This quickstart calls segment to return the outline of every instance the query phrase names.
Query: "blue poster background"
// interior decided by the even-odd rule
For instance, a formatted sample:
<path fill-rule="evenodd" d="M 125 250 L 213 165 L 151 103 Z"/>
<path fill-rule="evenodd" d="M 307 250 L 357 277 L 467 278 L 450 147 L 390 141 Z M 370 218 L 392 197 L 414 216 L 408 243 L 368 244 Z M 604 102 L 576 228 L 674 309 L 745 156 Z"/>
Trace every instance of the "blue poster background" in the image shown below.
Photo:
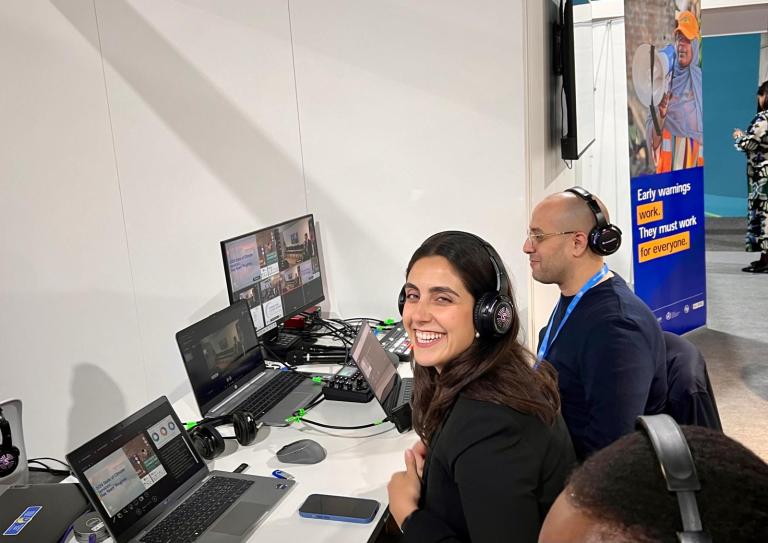
<path fill-rule="evenodd" d="M 703 166 L 661 174 L 639 176 L 631 179 L 632 238 L 635 293 L 649 305 L 663 329 L 680 334 L 706 324 L 706 292 Z M 687 231 L 690 233 L 690 242 L 684 250 L 640 262 L 640 245 L 656 240 L 660 246 L 668 238 Z M 638 225 L 638 206 L 660 201 L 663 206 L 663 218 Z M 649 245 L 644 246 L 644 253 L 648 254 Z"/>

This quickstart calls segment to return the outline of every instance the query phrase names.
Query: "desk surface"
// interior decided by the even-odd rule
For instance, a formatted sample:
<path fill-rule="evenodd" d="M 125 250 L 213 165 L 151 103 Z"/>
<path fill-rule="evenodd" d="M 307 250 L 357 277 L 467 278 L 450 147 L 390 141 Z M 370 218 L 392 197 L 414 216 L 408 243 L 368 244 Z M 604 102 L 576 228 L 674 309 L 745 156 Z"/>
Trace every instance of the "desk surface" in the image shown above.
<path fill-rule="evenodd" d="M 255 542 L 365 542 L 374 534 L 388 503 L 386 486 L 393 472 L 404 469 L 403 451 L 418 439 L 413 431 L 400 435 L 391 422 L 364 430 L 329 430 L 304 424 L 294 424 L 288 427 L 262 427 L 254 443 L 245 447 L 239 446 L 235 440 L 227 440 L 227 447 L 224 454 L 208 464 L 210 470 L 232 471 L 241 463 L 249 464 L 246 474 L 269 476 L 274 469 L 281 469 L 293 475 L 297 483 L 289 494 L 255 531 L 248 541 Z M 381 504 L 374 521 L 368 524 L 360 524 L 303 518 L 299 516 L 298 509 L 308 495 L 314 493 L 330 494 L 374 499 Z M 379 404 L 374 400 L 364 404 L 325 400 L 309 412 L 308 418 L 332 425 L 347 426 L 361 425 L 383 419 L 385 415 Z M 274 455 L 282 446 L 300 439 L 314 439 L 328 451 L 326 459 L 315 465 L 283 464 Z M 199 411 L 191 393 L 173 404 L 182 421 L 197 420 Z M 329 366 L 312 366 L 301 369 L 329 372 Z M 233 435 L 231 426 L 220 427 L 222 435 Z M 410 374 L 410 368 L 401 363 L 401 373 Z"/>

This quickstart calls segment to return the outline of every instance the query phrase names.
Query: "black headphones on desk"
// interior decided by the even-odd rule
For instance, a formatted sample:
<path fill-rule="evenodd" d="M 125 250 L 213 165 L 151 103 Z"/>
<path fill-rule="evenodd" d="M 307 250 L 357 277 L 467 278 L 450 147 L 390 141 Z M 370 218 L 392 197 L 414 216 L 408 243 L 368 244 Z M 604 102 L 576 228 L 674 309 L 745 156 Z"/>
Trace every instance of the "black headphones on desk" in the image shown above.
<path fill-rule="evenodd" d="M 660 465 L 661 471 L 669 491 L 676 493 L 684 532 L 677 532 L 678 542 L 683 543 L 711 543 L 711 537 L 703 530 L 695 493 L 701 489 L 693 459 L 683 432 L 673 418 L 665 414 L 649 416 L 638 416 L 636 423 L 636 428 L 643 430 L 650 440 Z"/>
<path fill-rule="evenodd" d="M 588 234 L 588 244 L 591 250 L 597 254 L 603 256 L 608 256 L 616 252 L 621 245 L 622 231 L 616 226 L 607 222 L 597 202 L 592 194 L 583 188 L 578 186 L 570 188 L 565 191 L 576 195 L 586 201 L 589 208 L 595 217 L 596 225 Z"/>
<path fill-rule="evenodd" d="M 19 464 L 20 450 L 13 445 L 11 432 L 10 423 L 4 418 L 2 408 L 0 408 L 0 435 L 2 438 L 2 443 L 0 443 L 0 478 L 6 477 L 15 471 Z"/>
<path fill-rule="evenodd" d="M 429 237 L 422 245 L 438 235 L 449 234 L 456 234 L 470 237 L 477 241 L 488 254 L 491 263 L 495 271 L 496 279 L 496 287 L 495 291 L 485 293 L 479 297 L 475 303 L 473 314 L 474 326 L 481 337 L 501 337 L 509 331 L 513 322 L 514 305 L 510 297 L 506 294 L 510 289 L 506 271 L 498 254 L 492 246 L 477 235 L 461 231 L 444 231 Z M 398 307 L 401 317 L 406 303 L 406 295 L 405 286 L 403 286 L 398 297 Z"/>
<path fill-rule="evenodd" d="M 211 460 L 223 453 L 225 449 L 225 439 L 216 428 L 216 426 L 232 423 L 235 433 L 235 438 L 240 445 L 250 445 L 256 439 L 260 425 L 249 411 L 239 411 L 231 414 L 201 421 L 189 427 L 189 436 L 197 452 L 206 460 Z"/>

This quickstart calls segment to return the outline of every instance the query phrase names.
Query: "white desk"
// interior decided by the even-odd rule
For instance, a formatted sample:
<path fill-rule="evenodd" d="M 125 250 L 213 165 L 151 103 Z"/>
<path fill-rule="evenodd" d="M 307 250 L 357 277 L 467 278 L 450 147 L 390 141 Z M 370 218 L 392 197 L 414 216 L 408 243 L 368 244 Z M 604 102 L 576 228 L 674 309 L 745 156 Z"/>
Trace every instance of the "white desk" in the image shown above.
<path fill-rule="evenodd" d="M 324 542 L 366 542 L 374 533 L 389 502 L 386 487 L 393 472 L 404 469 L 403 451 L 418 439 L 414 431 L 400 435 L 390 422 L 373 428 L 358 430 L 329 430 L 300 423 L 295 423 L 288 427 L 262 427 L 254 443 L 245 447 L 239 446 L 235 440 L 227 440 L 226 452 L 208 465 L 211 470 L 233 471 L 242 462 L 249 464 L 246 474 L 269 476 L 274 469 L 281 469 L 293 475 L 297 483 L 288 495 L 254 532 L 248 541 L 305 543 Z M 368 524 L 361 524 L 301 518 L 297 509 L 312 492 L 374 499 L 381 504 L 374 521 Z M 331 425 L 346 426 L 361 425 L 383 419 L 385 415 L 378 402 L 374 399 L 365 404 L 325 400 L 307 413 L 307 418 Z M 298 439 L 314 439 L 326 449 L 327 457 L 322 462 L 312 465 L 284 464 L 278 461 L 274 453 L 283 446 Z M 182 421 L 198 420 L 199 410 L 191 393 L 173 405 Z M 328 366 L 310 366 L 301 369 L 328 372 Z M 234 435 L 230 426 L 220 427 L 222 435 Z M 409 375 L 410 369 L 407 364 L 401 364 L 400 374 Z"/>

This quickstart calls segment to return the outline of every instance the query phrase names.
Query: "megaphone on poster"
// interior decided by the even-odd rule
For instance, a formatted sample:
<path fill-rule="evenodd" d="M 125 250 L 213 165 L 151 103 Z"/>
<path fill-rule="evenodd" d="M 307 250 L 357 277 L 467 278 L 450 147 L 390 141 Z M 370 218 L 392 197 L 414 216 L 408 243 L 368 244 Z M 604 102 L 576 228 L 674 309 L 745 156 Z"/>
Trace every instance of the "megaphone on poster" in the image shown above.
<path fill-rule="evenodd" d="M 649 44 L 641 44 L 634 53 L 632 63 L 632 79 L 636 94 L 641 103 L 648 107 L 656 107 L 661 101 L 665 93 L 669 92 L 676 56 L 675 46 L 671 44 L 659 49 Z"/>

